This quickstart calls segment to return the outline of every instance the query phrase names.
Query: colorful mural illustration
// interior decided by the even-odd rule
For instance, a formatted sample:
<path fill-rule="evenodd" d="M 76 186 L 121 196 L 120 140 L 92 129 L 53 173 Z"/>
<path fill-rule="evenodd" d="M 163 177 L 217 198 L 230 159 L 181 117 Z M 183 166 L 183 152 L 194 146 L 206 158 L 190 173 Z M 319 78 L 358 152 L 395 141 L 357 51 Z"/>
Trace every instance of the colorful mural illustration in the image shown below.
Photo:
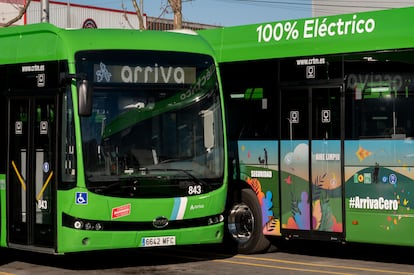
<path fill-rule="evenodd" d="M 394 140 L 361 140 L 345 142 L 345 200 L 347 227 L 347 237 L 353 241 L 370 241 L 375 243 L 379 240 L 391 244 L 403 240 L 407 243 L 414 244 L 414 239 L 409 228 L 414 226 L 412 219 L 414 203 L 414 188 L 413 184 L 414 174 L 414 141 L 409 139 Z"/>
<path fill-rule="evenodd" d="M 312 141 L 313 152 L 309 155 L 309 150 L 308 141 L 282 141 L 281 158 L 283 161 L 281 164 L 281 173 L 283 181 L 281 186 L 282 198 L 282 228 L 289 229 L 312 230 L 331 232 L 342 232 L 343 228 L 342 223 L 341 177 L 340 154 L 340 145 L 339 141 Z M 308 179 L 310 174 L 312 175 L 312 180 Z"/>
<path fill-rule="evenodd" d="M 277 207 L 279 198 L 275 197 L 274 194 L 278 194 L 278 150 L 276 141 L 239 141 L 240 178 L 250 185 L 256 194 L 262 210 L 262 224 L 264 234 L 271 235 L 280 235 L 280 223 L 278 215 L 279 211 Z"/>

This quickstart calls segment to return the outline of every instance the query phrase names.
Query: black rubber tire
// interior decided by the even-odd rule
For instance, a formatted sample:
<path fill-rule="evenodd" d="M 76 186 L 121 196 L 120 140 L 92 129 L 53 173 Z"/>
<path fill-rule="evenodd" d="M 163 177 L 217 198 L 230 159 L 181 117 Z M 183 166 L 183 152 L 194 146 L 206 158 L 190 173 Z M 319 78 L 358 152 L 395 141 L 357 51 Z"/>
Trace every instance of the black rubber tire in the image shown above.
<path fill-rule="evenodd" d="M 233 203 L 230 208 L 227 219 L 227 231 L 229 237 L 236 247 L 238 253 L 243 254 L 251 254 L 267 252 L 271 246 L 271 242 L 263 235 L 262 228 L 262 215 L 260 205 L 255 193 L 250 189 L 241 189 L 240 200 Z"/>

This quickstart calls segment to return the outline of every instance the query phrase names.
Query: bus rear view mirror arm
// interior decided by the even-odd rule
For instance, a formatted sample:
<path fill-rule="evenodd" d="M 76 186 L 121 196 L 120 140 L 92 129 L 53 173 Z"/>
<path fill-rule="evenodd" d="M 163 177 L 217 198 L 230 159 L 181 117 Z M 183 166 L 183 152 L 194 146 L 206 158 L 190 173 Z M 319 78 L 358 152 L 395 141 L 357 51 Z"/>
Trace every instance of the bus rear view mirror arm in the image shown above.
<path fill-rule="evenodd" d="M 68 74 L 66 73 L 61 75 L 61 83 L 65 85 L 69 85 L 70 84 L 72 79 L 76 79 L 77 81 L 78 99 L 78 112 L 80 116 L 90 116 L 92 112 L 92 98 L 93 90 L 89 83 L 89 82 L 86 78 L 86 74 Z"/>

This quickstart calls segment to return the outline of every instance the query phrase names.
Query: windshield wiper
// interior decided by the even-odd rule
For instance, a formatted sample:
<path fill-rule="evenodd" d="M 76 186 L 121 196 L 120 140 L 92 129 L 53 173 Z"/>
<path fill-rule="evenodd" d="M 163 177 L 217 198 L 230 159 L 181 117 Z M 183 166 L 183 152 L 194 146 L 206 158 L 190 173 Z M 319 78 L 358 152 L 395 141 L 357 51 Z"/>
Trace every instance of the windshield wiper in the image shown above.
<path fill-rule="evenodd" d="M 93 189 L 97 192 L 102 191 L 107 191 L 117 187 L 121 187 L 123 189 L 131 188 L 131 190 L 135 190 L 138 186 L 139 182 L 139 177 L 131 177 L 125 178 L 117 176 L 112 176 L 108 179 L 107 177 L 100 177 L 100 179 L 94 179 L 94 182 L 101 183 L 107 183 L 112 182 L 109 184 L 102 184 L 88 187 L 92 189 Z"/>

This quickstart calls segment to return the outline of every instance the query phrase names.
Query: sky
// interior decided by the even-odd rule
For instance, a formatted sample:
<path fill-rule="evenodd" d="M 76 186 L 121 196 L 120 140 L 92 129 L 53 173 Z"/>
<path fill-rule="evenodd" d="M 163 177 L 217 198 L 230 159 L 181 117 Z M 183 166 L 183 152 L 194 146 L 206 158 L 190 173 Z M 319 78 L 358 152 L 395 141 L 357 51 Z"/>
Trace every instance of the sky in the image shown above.
<path fill-rule="evenodd" d="M 312 11 L 311 0 L 215 0 L 182 0 L 182 7 L 183 21 L 213 25 L 228 26 L 251 24 L 301 18 L 311 17 Z M 169 0 L 137 0 L 138 5 L 143 1 L 143 12 L 152 17 L 159 17 L 169 19 L 173 19 L 173 14 L 170 8 L 165 13 L 165 7 Z M 94 6 L 117 9 L 122 9 L 123 4 L 128 11 L 135 11 L 131 0 L 57 0 L 59 1 Z"/>

